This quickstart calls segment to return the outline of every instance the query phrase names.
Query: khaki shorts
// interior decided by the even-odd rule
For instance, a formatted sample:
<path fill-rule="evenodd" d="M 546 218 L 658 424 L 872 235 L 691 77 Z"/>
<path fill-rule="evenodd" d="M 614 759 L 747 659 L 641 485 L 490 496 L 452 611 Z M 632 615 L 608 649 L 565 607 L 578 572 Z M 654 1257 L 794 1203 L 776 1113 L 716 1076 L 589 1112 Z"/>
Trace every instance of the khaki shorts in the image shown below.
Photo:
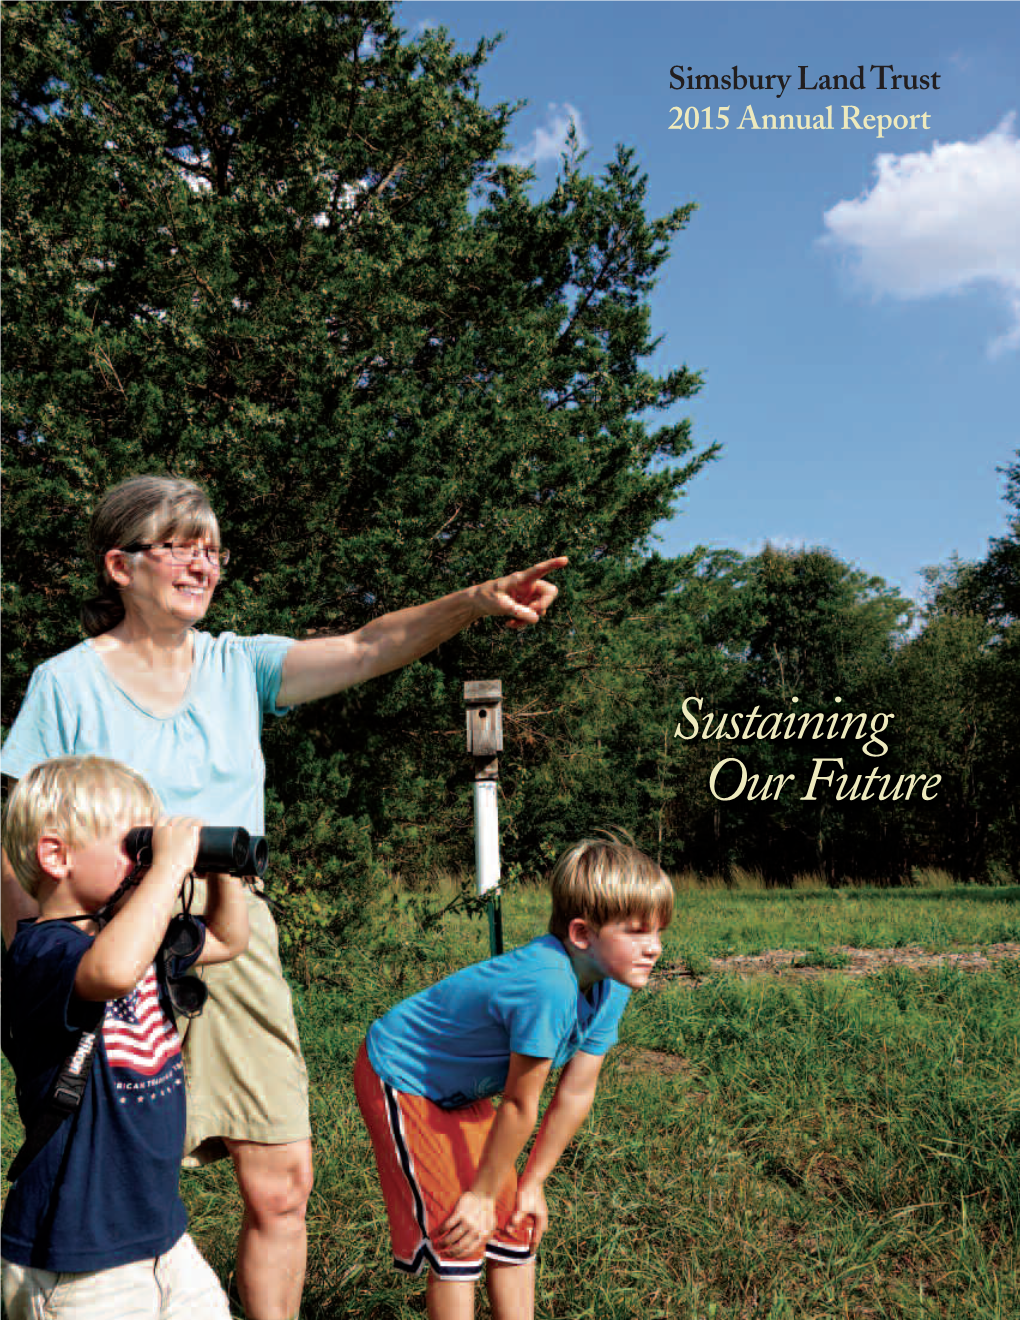
<path fill-rule="evenodd" d="M 306 1140 L 310 1137 L 307 1071 L 301 1052 L 291 997 L 280 963 L 276 925 L 264 900 L 248 891 L 249 949 L 231 962 L 199 969 L 210 990 L 202 1014 L 193 1020 L 178 1018 L 187 1078 L 187 1128 L 184 1165 L 194 1167 L 228 1156 L 224 1138 L 276 1145 Z M 204 882 L 196 880 L 193 911 L 203 912 L 206 898 Z"/>

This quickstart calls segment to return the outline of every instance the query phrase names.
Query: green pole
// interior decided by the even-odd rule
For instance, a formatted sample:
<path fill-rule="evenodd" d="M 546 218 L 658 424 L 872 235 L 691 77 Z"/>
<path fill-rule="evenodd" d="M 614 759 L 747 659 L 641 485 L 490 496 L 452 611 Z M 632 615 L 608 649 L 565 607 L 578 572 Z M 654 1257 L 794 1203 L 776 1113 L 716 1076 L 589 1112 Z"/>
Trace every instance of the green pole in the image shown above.
<path fill-rule="evenodd" d="M 495 956 L 503 953 L 504 949 L 500 896 L 498 890 L 493 893 L 488 904 L 488 916 L 490 943 L 490 955 Z"/>

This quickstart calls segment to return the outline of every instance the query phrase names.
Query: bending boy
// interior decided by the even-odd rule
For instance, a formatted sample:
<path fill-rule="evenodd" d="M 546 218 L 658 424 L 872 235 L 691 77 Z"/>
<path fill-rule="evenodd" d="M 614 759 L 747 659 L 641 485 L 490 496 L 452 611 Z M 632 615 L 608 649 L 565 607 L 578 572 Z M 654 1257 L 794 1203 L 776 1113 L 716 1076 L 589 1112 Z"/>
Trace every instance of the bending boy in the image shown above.
<path fill-rule="evenodd" d="M 371 1136 L 389 1218 L 395 1265 L 413 1275 L 430 1265 L 427 1300 L 430 1320 L 464 1320 L 474 1314 L 474 1285 L 487 1259 L 487 1287 L 494 1320 L 527 1320 L 534 1315 L 535 1255 L 548 1221 L 544 1183 L 591 1108 L 603 1058 L 617 1039 L 618 1024 L 631 990 L 644 986 L 661 952 L 660 933 L 671 921 L 674 894 L 669 880 L 653 861 L 633 847 L 611 837 L 582 841 L 564 853 L 553 869 L 550 932 L 521 948 L 463 970 L 399 1004 L 370 1028 L 354 1069 L 360 1109 Z M 552 1068 L 564 1068 L 519 1181 L 514 1166 L 536 1126 L 541 1090 Z M 489 1097 L 503 1093 L 498 1109 Z"/>
<path fill-rule="evenodd" d="M 5 1204 L 2 1224 L 3 1298 L 9 1320 L 51 1315 L 86 1320 L 138 1317 L 228 1320 L 230 1310 L 218 1280 L 189 1239 L 177 1182 L 185 1128 L 184 1076 L 172 1005 L 194 1013 L 205 987 L 182 973 L 192 964 L 226 961 L 245 949 L 248 936 L 247 911 L 240 879 L 214 877 L 204 923 L 175 918 L 172 950 L 163 947 L 181 887 L 197 856 L 200 824 L 184 818 L 162 821 L 159 800 L 140 774 L 116 762 L 93 756 L 69 756 L 41 763 L 16 783 L 6 809 L 3 844 L 20 883 L 40 903 L 39 919 L 22 921 L 5 959 L 3 982 L 3 1050 L 14 1068 L 20 1112 L 29 1134 L 46 1108 L 62 1064 L 95 1033 L 91 1070 L 77 1106 L 21 1170 Z M 116 897 L 135 866 L 122 847 L 129 829 L 153 824 L 152 863 L 135 887 Z"/>

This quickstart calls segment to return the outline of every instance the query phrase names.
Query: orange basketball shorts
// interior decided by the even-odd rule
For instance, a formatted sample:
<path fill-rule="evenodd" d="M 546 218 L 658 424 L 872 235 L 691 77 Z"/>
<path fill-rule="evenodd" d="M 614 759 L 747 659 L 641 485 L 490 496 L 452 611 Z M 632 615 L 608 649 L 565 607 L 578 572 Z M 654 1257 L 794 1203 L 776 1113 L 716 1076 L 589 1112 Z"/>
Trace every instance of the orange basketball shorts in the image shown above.
<path fill-rule="evenodd" d="M 512 1170 L 497 1199 L 497 1231 L 477 1259 L 444 1257 L 433 1244 L 432 1237 L 449 1216 L 462 1193 L 470 1188 L 497 1111 L 489 1098 L 452 1110 L 443 1109 L 427 1098 L 400 1092 L 382 1081 L 372 1067 L 363 1042 L 355 1064 L 354 1081 L 359 1106 L 371 1138 L 389 1221 L 395 1267 L 417 1276 L 427 1262 L 440 1278 L 473 1280 L 480 1276 L 485 1256 L 509 1264 L 525 1264 L 534 1258 L 528 1234 L 511 1233 L 506 1226 L 515 1209 L 517 1178 Z"/>

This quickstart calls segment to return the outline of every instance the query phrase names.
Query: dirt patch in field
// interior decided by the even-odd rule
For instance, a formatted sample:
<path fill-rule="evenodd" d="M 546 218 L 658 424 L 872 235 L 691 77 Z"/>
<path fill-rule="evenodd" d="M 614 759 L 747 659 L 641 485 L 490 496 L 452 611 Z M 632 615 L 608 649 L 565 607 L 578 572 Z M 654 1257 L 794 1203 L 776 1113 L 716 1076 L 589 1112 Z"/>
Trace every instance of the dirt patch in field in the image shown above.
<path fill-rule="evenodd" d="M 836 975 L 860 976 L 872 974 L 896 967 L 917 971 L 946 966 L 972 973 L 984 971 L 1006 960 L 1020 960 L 1020 943 L 996 943 L 975 949 L 933 953 L 918 945 L 881 949 L 866 949 L 849 946 L 836 946 L 825 951 L 835 965 L 819 965 L 816 950 L 771 950 L 755 955 L 740 955 L 710 959 L 711 974 L 726 973 L 746 978 L 763 975 L 788 979 L 808 979 Z M 652 980 L 652 985 L 680 982 L 699 984 L 705 977 L 693 974 L 682 962 L 657 967 Z"/>
<path fill-rule="evenodd" d="M 797 965 L 815 956 L 817 951 L 799 950 L 771 950 L 758 955 L 739 955 L 711 960 L 711 974 L 727 973 L 745 978 L 765 976 L 805 980 L 834 975 L 863 976 L 898 967 L 919 971 L 942 966 L 950 966 L 968 973 L 983 972 L 1006 960 L 1020 961 L 1020 943 L 998 943 L 971 950 L 932 953 L 917 945 L 883 949 L 863 949 L 840 945 L 825 952 L 848 959 L 842 967 Z M 620 1044 L 612 1053 L 614 1072 L 625 1078 L 637 1075 L 678 1076 L 693 1077 L 693 1070 L 689 1059 L 662 1051 Z M 672 984 L 699 985 L 706 977 L 694 975 L 684 964 L 674 963 L 656 968 L 649 986 L 653 990 Z M 689 1097 L 696 1101 L 707 1099 L 708 1092 L 696 1092 Z"/>
<path fill-rule="evenodd" d="M 638 1082 L 652 1077 L 667 1078 L 682 1078 L 689 1084 L 684 1088 L 688 1102 L 695 1104 L 706 1102 L 709 1098 L 709 1092 L 705 1090 L 690 1090 L 690 1083 L 697 1084 L 697 1076 L 689 1059 L 663 1051 L 619 1043 L 611 1052 L 607 1064 L 607 1075 L 616 1077 L 627 1084 Z"/>
<path fill-rule="evenodd" d="M 613 1053 L 616 1072 L 622 1076 L 638 1072 L 645 1074 L 653 1072 L 661 1076 L 689 1075 L 691 1071 L 691 1063 L 686 1058 L 663 1051 L 620 1044 Z"/>

